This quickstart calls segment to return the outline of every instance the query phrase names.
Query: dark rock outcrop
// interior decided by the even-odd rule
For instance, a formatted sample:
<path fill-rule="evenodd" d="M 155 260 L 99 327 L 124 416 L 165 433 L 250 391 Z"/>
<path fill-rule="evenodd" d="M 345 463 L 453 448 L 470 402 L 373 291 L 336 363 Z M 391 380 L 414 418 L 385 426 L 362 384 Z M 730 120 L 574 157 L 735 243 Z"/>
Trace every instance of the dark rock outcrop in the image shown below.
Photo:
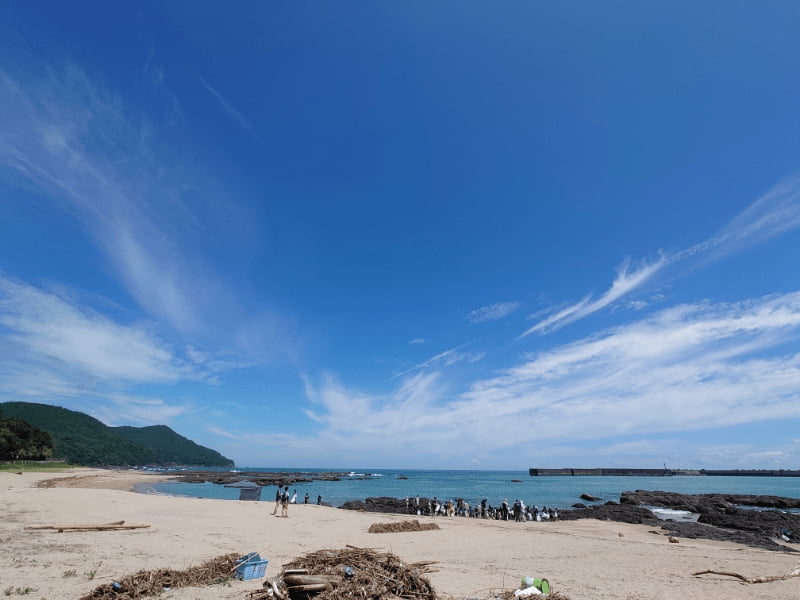
<path fill-rule="evenodd" d="M 174 480 L 189 483 L 200 483 L 209 482 L 217 484 L 228 484 L 244 480 L 252 481 L 263 487 L 272 485 L 283 486 L 292 486 L 301 483 L 308 483 L 316 480 L 327 481 L 338 481 L 347 474 L 334 472 L 318 473 L 284 472 L 227 472 L 205 471 L 188 471 L 174 474 Z"/>
<path fill-rule="evenodd" d="M 368 512 L 383 513 L 408 514 L 407 504 L 405 499 L 401 499 L 388 497 L 369 497 L 362 501 L 358 500 L 345 502 L 340 508 L 350 510 L 359 510 Z M 420 506 L 426 506 L 428 501 L 427 499 L 420 498 Z"/>
<path fill-rule="evenodd" d="M 782 497 L 732 494 L 708 494 L 688 495 L 669 492 L 638 490 L 634 492 L 622 492 L 621 503 L 627 506 L 649 505 L 688 511 L 699 514 L 698 523 L 672 523 L 664 526 L 680 536 L 690 533 L 694 536 L 726 541 L 735 541 L 772 550 L 796 551 L 789 547 L 781 545 L 778 541 L 783 530 L 792 531 L 794 536 L 800 536 L 800 514 L 773 510 L 744 509 L 740 506 L 750 506 L 760 508 L 800 508 L 800 499 Z"/>
<path fill-rule="evenodd" d="M 657 506 L 695 512 L 701 512 L 704 507 L 716 507 L 721 508 L 731 505 L 781 509 L 800 509 L 800 499 L 765 495 L 733 494 L 704 494 L 690 495 L 671 492 L 657 491 L 638 490 L 622 492 L 619 502 L 628 504 Z M 701 510 L 691 510 L 697 507 Z"/>
<path fill-rule="evenodd" d="M 761 548 L 766 550 L 786 552 L 794 552 L 795 550 L 779 543 L 773 538 L 750 532 L 717 527 L 700 523 L 682 522 L 670 522 L 661 526 L 666 535 L 672 535 L 692 539 L 706 539 L 738 543 L 752 547 Z"/>
<path fill-rule="evenodd" d="M 574 520 L 586 518 L 592 518 L 602 520 L 639 524 L 658 525 L 658 518 L 649 510 L 643 507 L 610 503 L 576 510 L 567 510 L 559 512 L 559 520 Z"/>
<path fill-rule="evenodd" d="M 593 502 L 601 501 L 603 499 L 600 498 L 587 493 L 584 493 L 580 495 L 580 499 L 588 501 Z"/>

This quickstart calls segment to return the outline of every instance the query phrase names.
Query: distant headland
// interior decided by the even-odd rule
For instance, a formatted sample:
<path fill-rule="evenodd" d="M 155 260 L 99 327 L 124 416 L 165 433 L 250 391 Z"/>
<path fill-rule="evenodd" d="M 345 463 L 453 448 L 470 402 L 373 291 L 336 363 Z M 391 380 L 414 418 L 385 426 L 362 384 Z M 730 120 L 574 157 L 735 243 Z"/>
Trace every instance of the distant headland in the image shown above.
<path fill-rule="evenodd" d="M 615 468 L 561 468 L 557 469 L 529 468 L 529 476 L 656 476 L 660 477 L 667 476 L 729 476 L 748 477 L 752 476 L 761 477 L 800 477 L 800 470 L 740 469 L 725 469 L 719 470 L 703 469 L 697 470 L 679 469 Z"/>

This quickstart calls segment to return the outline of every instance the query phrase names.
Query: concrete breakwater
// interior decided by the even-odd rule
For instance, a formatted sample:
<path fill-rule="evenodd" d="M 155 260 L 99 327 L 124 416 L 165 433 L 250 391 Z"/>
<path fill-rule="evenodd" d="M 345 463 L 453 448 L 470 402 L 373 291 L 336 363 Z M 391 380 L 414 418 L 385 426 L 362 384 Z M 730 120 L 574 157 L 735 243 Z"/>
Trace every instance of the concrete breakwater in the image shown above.
<path fill-rule="evenodd" d="M 752 476 L 765 477 L 800 477 L 800 470 L 776 470 L 762 469 L 740 470 L 736 469 L 716 470 L 703 469 L 697 470 L 678 469 L 616 468 L 561 468 L 557 469 L 535 468 L 529 468 L 529 476 L 660 476 L 727 476 L 748 477 Z"/>

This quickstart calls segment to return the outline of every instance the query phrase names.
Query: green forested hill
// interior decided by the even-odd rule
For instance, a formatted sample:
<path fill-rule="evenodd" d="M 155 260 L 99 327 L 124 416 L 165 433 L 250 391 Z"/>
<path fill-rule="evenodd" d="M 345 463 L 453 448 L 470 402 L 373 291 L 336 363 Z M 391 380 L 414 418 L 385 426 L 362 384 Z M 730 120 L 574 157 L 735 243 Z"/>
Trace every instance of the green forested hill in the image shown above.
<path fill-rule="evenodd" d="M 0 403 L 0 410 L 5 416 L 21 419 L 50 434 L 54 448 L 54 456 L 64 458 L 72 463 L 86 465 L 131 465 L 174 464 L 204 466 L 233 466 L 233 462 L 215 451 L 198 445 L 163 425 L 139 428 L 133 427 L 108 427 L 96 419 L 83 413 L 49 405 L 23 402 Z"/>
<path fill-rule="evenodd" d="M 50 435 L 46 432 L 21 419 L 10 417 L 5 417 L 0 411 L 0 460 L 6 461 L 23 460 L 46 460 L 52 456 L 53 444 Z"/>
<path fill-rule="evenodd" d="M 233 466 L 233 462 L 214 451 L 199 445 L 192 441 L 176 433 L 164 424 L 139 428 L 127 426 L 116 427 L 112 429 L 116 434 L 128 440 L 153 450 L 159 457 L 159 462 L 187 465 L 220 466 Z"/>

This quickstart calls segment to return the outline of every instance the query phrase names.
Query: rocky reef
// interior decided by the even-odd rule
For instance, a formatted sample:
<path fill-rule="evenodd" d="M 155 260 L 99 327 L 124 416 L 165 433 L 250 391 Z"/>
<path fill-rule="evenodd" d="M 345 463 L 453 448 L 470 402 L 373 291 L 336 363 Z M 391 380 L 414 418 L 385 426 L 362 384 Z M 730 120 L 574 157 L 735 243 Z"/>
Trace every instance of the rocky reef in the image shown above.
<path fill-rule="evenodd" d="M 350 510 L 356 510 L 368 512 L 383 513 L 404 514 L 408 514 L 407 504 L 405 499 L 401 499 L 389 497 L 368 497 L 365 501 L 358 500 L 345 502 L 340 508 Z M 428 498 L 420 498 L 420 506 L 426 506 L 428 502 Z"/>
<path fill-rule="evenodd" d="M 647 525 L 658 528 L 663 535 L 687 538 L 699 538 L 734 542 L 774 551 L 794 552 L 798 551 L 797 541 L 800 536 L 800 514 L 783 511 L 787 509 L 800 508 L 800 499 L 769 496 L 723 494 L 710 494 L 690 495 L 668 492 L 636 490 L 621 493 L 620 502 L 609 501 L 604 504 L 559 511 L 560 520 L 573 520 L 589 518 L 611 521 Z M 402 514 L 407 512 L 406 500 L 388 497 L 371 497 L 364 500 L 346 502 L 341 508 L 379 513 L 395 513 Z M 648 507 L 660 507 L 688 511 L 699 515 L 697 522 L 682 522 L 659 519 Z M 786 544 L 780 536 L 784 530 L 792 531 L 791 544 Z M 420 506 L 426 506 L 428 498 L 420 498 Z M 746 509 L 741 506 L 750 506 L 756 509 Z"/>
<path fill-rule="evenodd" d="M 800 509 L 800 499 L 766 495 L 734 494 L 702 494 L 690 495 L 671 492 L 657 491 L 638 490 L 623 492 L 620 497 L 620 502 L 624 504 L 643 505 L 649 505 L 700 513 L 711 512 L 735 505 L 779 509 Z"/>
<path fill-rule="evenodd" d="M 247 472 L 190 471 L 174 474 L 173 480 L 188 483 L 202 483 L 209 482 L 217 484 L 228 484 L 246 480 L 253 482 L 261 486 L 269 486 L 273 485 L 282 486 L 291 486 L 301 483 L 306 483 L 319 480 L 324 481 L 339 481 L 344 478 L 355 479 L 346 473 L 338 472 L 265 472 L 261 471 Z"/>
<path fill-rule="evenodd" d="M 784 530 L 792 532 L 791 540 L 796 543 L 800 534 L 800 513 L 786 512 L 785 509 L 800 509 L 800 499 L 763 495 L 723 494 L 705 494 L 689 495 L 670 492 L 637 490 L 632 492 L 623 492 L 620 497 L 620 505 L 633 507 L 654 506 L 688 511 L 699 515 L 696 523 L 661 521 L 660 525 L 675 535 L 693 538 L 702 538 L 737 542 L 771 550 L 798 551 L 784 544 L 781 535 Z"/>

